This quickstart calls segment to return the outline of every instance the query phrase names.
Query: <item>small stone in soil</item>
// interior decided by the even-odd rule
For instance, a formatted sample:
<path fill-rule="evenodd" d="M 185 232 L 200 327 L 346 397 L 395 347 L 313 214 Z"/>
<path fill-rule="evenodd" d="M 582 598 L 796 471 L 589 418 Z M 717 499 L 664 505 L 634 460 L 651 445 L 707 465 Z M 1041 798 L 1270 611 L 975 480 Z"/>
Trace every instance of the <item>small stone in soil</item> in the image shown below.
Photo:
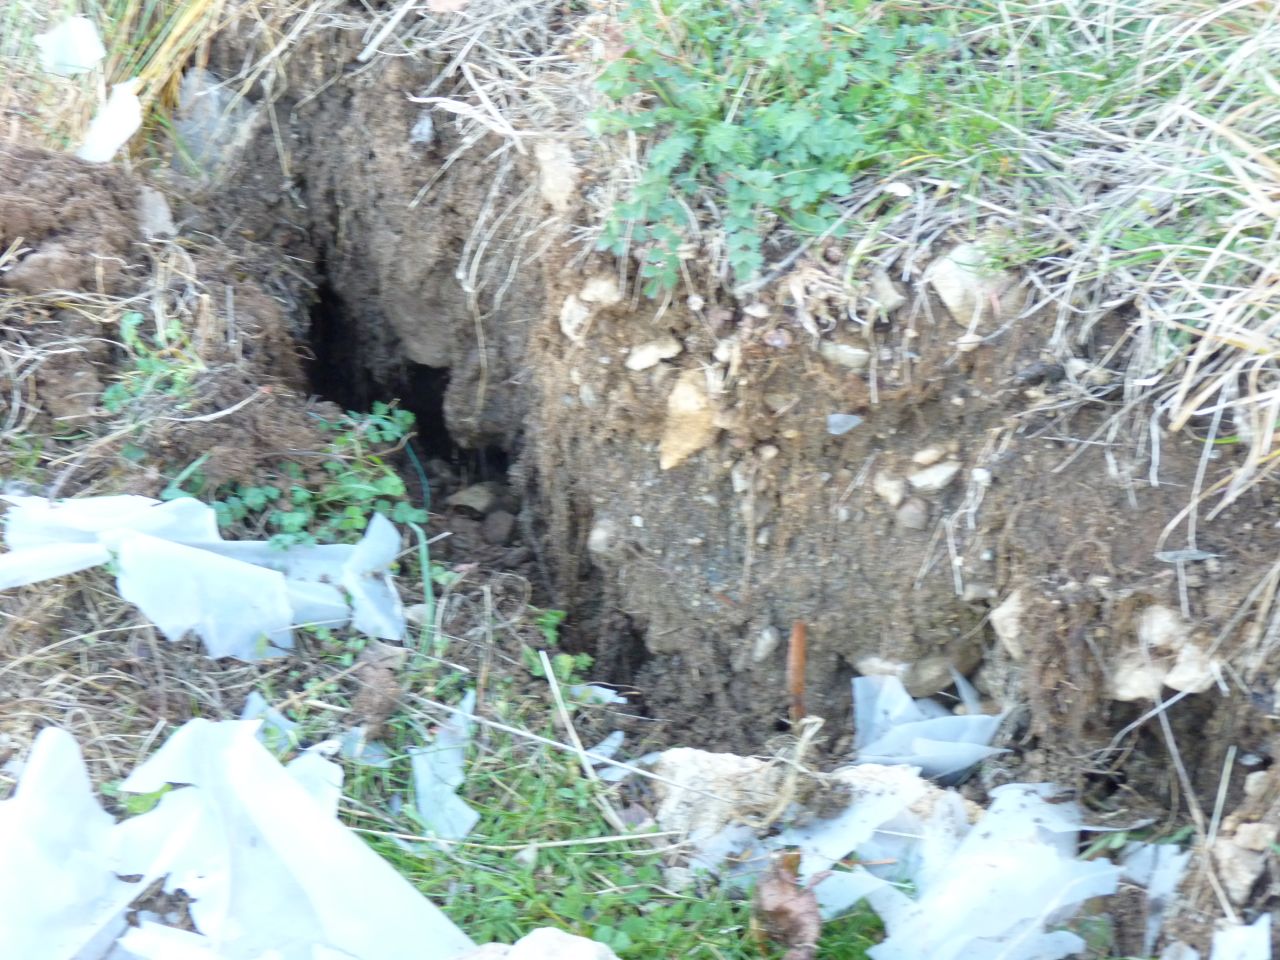
<path fill-rule="evenodd" d="M 485 517 L 481 529 L 481 535 L 486 542 L 494 545 L 505 546 L 511 541 L 515 527 L 515 517 L 510 513 L 504 510 L 498 510 Z"/>

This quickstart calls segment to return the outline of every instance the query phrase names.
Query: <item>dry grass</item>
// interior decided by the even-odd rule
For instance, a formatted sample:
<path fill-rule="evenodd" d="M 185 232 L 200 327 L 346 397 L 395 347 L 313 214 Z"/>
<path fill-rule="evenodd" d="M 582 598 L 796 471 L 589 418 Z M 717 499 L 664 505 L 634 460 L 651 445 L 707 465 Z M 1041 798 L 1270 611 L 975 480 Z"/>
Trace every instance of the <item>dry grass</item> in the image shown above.
<path fill-rule="evenodd" d="M 6 119 L 0 140 L 65 150 L 79 143 L 98 105 L 104 101 L 111 85 L 136 77 L 140 81 L 137 93 L 151 121 L 162 121 L 176 103 L 181 74 L 191 62 L 202 63 L 213 37 L 229 23 L 226 0 L 164 0 L 158 3 L 139 3 L 132 0 L 91 0 L 85 5 L 40 3 L 35 0 L 12 0 L 0 14 L 0 114 Z M 44 73 L 39 67 L 34 37 L 74 14 L 86 16 L 97 24 L 108 54 L 98 69 L 77 77 L 63 78 Z"/>
<path fill-rule="evenodd" d="M 1249 453 L 1228 475 L 1197 491 L 1185 521 L 1187 545 L 1194 548 L 1199 505 L 1218 495 L 1206 517 L 1211 518 L 1274 469 L 1273 438 L 1280 414 L 1276 375 L 1280 255 L 1280 165 L 1273 159 L 1280 122 L 1280 20 L 1273 4 L 1256 2 L 1213 3 L 1179 0 L 1157 3 L 1001 4 L 1002 19 L 984 32 L 1007 41 L 1010 70 L 1034 54 L 1064 61 L 1072 54 L 1100 65 L 1126 64 L 1113 84 L 1125 83 L 1129 92 L 1099 90 L 1099 104 L 1084 102 L 1050 131 L 1024 135 L 1022 159 L 1036 174 L 1033 183 L 970 198 L 1033 252 L 1023 267 L 1037 294 L 1033 309 L 1050 309 L 1057 320 L 1047 346 L 1058 357 L 1078 356 L 1100 323 L 1122 310 L 1129 320 L 1123 335 L 1097 362 L 1123 372 L 1124 404 L 1104 435 L 1111 442 L 1127 440 L 1148 464 L 1148 481 L 1158 485 L 1162 436 L 1191 427 L 1204 439 L 1206 468 L 1222 444 L 1240 444 Z"/>

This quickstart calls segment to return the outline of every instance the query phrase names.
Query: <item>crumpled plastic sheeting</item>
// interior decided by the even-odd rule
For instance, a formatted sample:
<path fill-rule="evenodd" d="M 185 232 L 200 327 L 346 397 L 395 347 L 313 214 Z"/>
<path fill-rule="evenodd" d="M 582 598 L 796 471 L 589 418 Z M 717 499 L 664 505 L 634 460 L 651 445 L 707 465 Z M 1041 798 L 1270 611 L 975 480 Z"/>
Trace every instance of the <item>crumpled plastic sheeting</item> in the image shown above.
<path fill-rule="evenodd" d="M 32 583 L 102 564 L 114 557 L 118 564 L 117 586 L 122 597 L 138 606 L 169 640 L 177 640 L 191 630 L 203 640 L 210 656 L 255 660 L 292 647 L 292 627 L 305 624 L 352 625 L 363 633 L 389 640 L 401 640 L 405 630 L 404 612 L 386 571 L 399 552 L 400 537 L 391 521 L 375 513 L 360 543 L 292 547 L 281 551 L 265 541 L 225 541 L 220 537 L 213 508 L 187 497 L 164 503 L 141 496 L 106 496 L 54 503 L 39 497 L 4 496 L 11 507 L 6 516 L 5 541 L 10 551 L 0 555 L 0 590 Z"/>
<path fill-rule="evenodd" d="M 22 864 L 22 869 L 0 871 L 0 939 L 6 954 L 29 960 L 196 960 L 421 960 L 425 944 L 439 960 L 462 954 L 474 944 L 334 816 L 341 785 L 341 768 L 310 752 L 283 768 L 255 738 L 258 723 L 197 720 L 183 726 L 121 785 L 127 791 L 151 793 L 168 784 L 190 784 L 166 793 L 152 812 L 114 824 L 95 802 L 77 745 L 71 735 L 53 728 L 41 732 L 13 799 L 0 804 L 0 863 Z M 158 877 L 166 877 L 165 890 L 183 889 L 195 898 L 189 909 L 198 932 L 178 930 L 150 921 L 124 931 L 123 910 Z M 117 879 L 139 875 L 136 884 Z"/>
<path fill-rule="evenodd" d="M 1262 914 L 1250 925 L 1235 925 L 1216 930 L 1213 937 L 1211 960 L 1272 960 L 1271 942 L 1271 926 L 1273 919 L 1272 914 Z"/>
<path fill-rule="evenodd" d="M 983 957 L 1004 960 L 1056 960 L 1082 950 L 1086 944 L 1072 932 L 1044 929 L 1069 917 L 1083 901 L 1115 892 L 1121 870 L 1107 861 L 1083 861 L 1076 858 L 1077 835 L 1082 826 L 1075 805 L 1050 803 L 1056 789 L 1050 785 L 1011 784 L 992 790 L 992 802 L 982 820 L 958 839 L 935 835 L 915 875 L 916 895 L 913 899 L 886 883 L 866 897 L 886 923 L 887 938 L 867 952 L 875 960 L 976 960 Z"/>
<path fill-rule="evenodd" d="M 857 763 L 902 764 L 918 767 L 925 776 L 944 784 L 958 782 L 977 762 L 1004 751 L 988 746 L 1004 717 L 980 714 L 976 693 L 963 677 L 955 675 L 957 688 L 969 714 L 957 717 L 932 700 L 912 700 L 899 679 L 891 676 L 859 676 L 852 680 Z"/>
<path fill-rule="evenodd" d="M 1192 855 L 1192 850 L 1183 850 L 1172 844 L 1154 844 L 1134 842 L 1127 845 L 1121 855 L 1122 874 L 1125 879 L 1143 888 L 1146 892 L 1148 907 L 1142 954 L 1148 955 L 1152 953 L 1167 910 L 1173 905 L 1176 891 Z"/>
<path fill-rule="evenodd" d="M 141 101 L 137 94 L 141 81 L 138 77 L 112 85 L 107 101 L 101 105 L 90 122 L 85 134 L 83 143 L 75 154 L 79 159 L 93 163 L 109 163 L 141 126 L 143 113 Z"/>
<path fill-rule="evenodd" d="M 469 690 L 454 713 L 440 726 L 430 746 L 409 748 L 415 796 L 415 806 L 424 825 L 432 834 L 443 839 L 458 840 L 468 835 L 479 820 L 479 814 L 455 793 L 465 780 L 465 762 L 472 726 L 468 715 L 474 711 L 477 692 Z"/>
<path fill-rule="evenodd" d="M 83 16 L 72 16 L 47 31 L 36 36 L 34 40 L 40 52 L 40 63 L 43 70 L 59 76 L 68 77 L 89 72 L 100 63 L 107 53 L 93 21 Z"/>

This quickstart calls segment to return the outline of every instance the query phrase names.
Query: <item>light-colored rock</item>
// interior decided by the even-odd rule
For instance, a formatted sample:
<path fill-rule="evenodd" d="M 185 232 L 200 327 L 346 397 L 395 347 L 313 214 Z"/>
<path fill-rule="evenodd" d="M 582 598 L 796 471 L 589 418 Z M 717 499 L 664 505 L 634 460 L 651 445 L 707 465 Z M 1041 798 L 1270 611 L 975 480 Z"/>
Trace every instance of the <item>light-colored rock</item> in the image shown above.
<path fill-rule="evenodd" d="M 953 662 L 949 656 L 940 655 L 923 658 L 910 664 L 902 677 L 903 684 L 909 694 L 914 698 L 930 697 L 952 685 L 953 681 L 952 674 Z"/>
<path fill-rule="evenodd" d="M 161 192 L 147 185 L 139 186 L 138 222 L 144 239 L 149 240 L 176 236 L 178 232 L 167 200 Z"/>
<path fill-rule="evenodd" d="M 1247 850 L 1261 852 L 1268 852 L 1280 836 L 1280 827 L 1275 824 L 1259 822 L 1251 822 L 1238 825 L 1232 838 L 1237 845 Z"/>
<path fill-rule="evenodd" d="M 737 821 L 744 812 L 767 809 L 776 799 L 776 772 L 763 760 L 724 753 L 714 753 L 688 748 L 675 748 L 663 752 L 653 766 L 653 772 L 664 779 L 652 781 L 659 802 L 654 817 L 661 829 L 676 831 L 679 835 L 711 836 L 726 826 Z"/>
<path fill-rule="evenodd" d="M 584 284 L 578 295 L 581 300 L 587 303 L 603 306 L 613 306 L 623 301 L 623 293 L 615 276 L 611 274 L 599 274 L 588 279 Z"/>
<path fill-rule="evenodd" d="M 599 518 L 593 525 L 588 535 L 586 544 L 588 552 L 598 558 L 603 558 L 613 555 L 620 543 L 620 538 L 618 526 L 615 522 L 607 518 Z"/>
<path fill-rule="evenodd" d="M 866 656 L 857 660 L 854 666 L 858 673 L 864 676 L 892 676 L 901 679 L 908 669 L 908 665 L 903 662 L 878 656 Z"/>
<path fill-rule="evenodd" d="M 870 360 L 870 352 L 864 349 L 846 344 L 823 341 L 819 347 L 819 354 L 829 362 L 859 372 L 865 371 Z"/>
<path fill-rule="evenodd" d="M 896 509 L 905 499 L 907 486 L 905 480 L 883 471 L 878 471 L 873 478 L 873 492 L 891 507 Z"/>
<path fill-rule="evenodd" d="M 882 314 L 886 316 L 893 313 L 906 303 L 906 299 L 884 270 L 876 270 L 869 279 L 869 298 Z"/>
<path fill-rule="evenodd" d="M 1119 657 L 1113 665 L 1107 681 L 1107 692 L 1110 699 L 1126 702 L 1155 699 L 1159 695 L 1167 671 L 1158 663 L 1143 656 L 1140 651 L 1132 651 Z"/>
<path fill-rule="evenodd" d="M 1022 618 L 1026 608 L 1025 596 L 1021 588 L 1010 593 L 1001 604 L 991 611 L 989 620 L 999 642 L 1013 660 L 1020 661 L 1025 658 L 1025 647 L 1023 640 Z"/>
<path fill-rule="evenodd" d="M 744 315 L 757 319 L 765 319 L 769 317 L 771 312 L 768 305 L 759 301 L 748 304 L 743 307 L 742 311 Z"/>
<path fill-rule="evenodd" d="M 1246 799 L 1257 799 L 1265 795 L 1268 789 L 1268 779 L 1271 775 L 1267 770 L 1253 772 L 1247 775 L 1244 780 L 1243 789 Z"/>
<path fill-rule="evenodd" d="M 668 470 L 682 463 L 695 453 L 710 445 L 719 433 L 714 409 L 707 390 L 706 377 L 700 368 L 683 371 L 668 397 L 667 416 L 659 446 L 659 465 L 661 470 Z"/>
<path fill-rule="evenodd" d="M 924 467 L 931 466 L 937 463 L 946 456 L 946 449 L 939 445 L 932 445 L 918 450 L 912 457 L 912 462 L 918 466 Z"/>
<path fill-rule="evenodd" d="M 923 493 L 933 493 L 942 490 L 952 482 L 962 467 L 959 462 L 954 460 L 949 460 L 938 463 L 909 475 L 907 479 L 913 489 Z"/>
<path fill-rule="evenodd" d="M 591 309 L 575 295 L 571 294 L 564 299 L 559 316 L 559 325 L 562 332 L 567 338 L 576 343 L 581 343 L 584 334 L 591 316 Z"/>
<path fill-rule="evenodd" d="M 534 156 L 538 166 L 539 189 L 543 199 L 557 213 L 568 213 L 576 194 L 580 171 L 567 144 L 559 141 L 543 140 L 534 145 Z"/>
<path fill-rule="evenodd" d="M 988 256 L 978 244 L 962 243 L 954 247 L 929 267 L 926 278 L 955 321 L 963 327 L 973 328 L 985 321 L 999 322 L 1016 309 L 1014 290 L 1017 278 L 1009 272 L 991 270 L 987 265 Z"/>
<path fill-rule="evenodd" d="M 1150 649 L 1176 651 L 1184 646 L 1191 633 L 1191 625 L 1184 620 L 1178 611 L 1166 606 L 1152 605 L 1144 609 L 1138 618 L 1137 633 L 1139 643 Z"/>
<path fill-rule="evenodd" d="M 897 510 L 895 517 L 898 525 L 906 529 L 919 531 L 924 529 L 928 526 L 929 518 L 929 509 L 927 503 L 917 497 L 911 497 L 904 501 Z"/>
<path fill-rule="evenodd" d="M 673 358 L 682 352 L 683 348 L 682 344 L 672 336 L 666 336 L 639 345 L 631 349 L 625 362 L 626 368 L 635 371 L 642 371 L 655 366 L 661 361 Z"/>
<path fill-rule="evenodd" d="M 975 351 L 983 343 L 983 337 L 975 333 L 964 333 L 956 339 L 955 344 L 957 352 L 962 353 L 969 353 Z"/>
<path fill-rule="evenodd" d="M 464 954 L 456 960 L 557 960 L 617 960 L 616 954 L 603 944 L 553 928 L 541 928 L 533 931 L 512 945 L 486 944 Z M 430 955 L 428 950 L 423 956 Z"/>
<path fill-rule="evenodd" d="M 1243 847 L 1231 839 L 1221 837 L 1215 840 L 1212 849 L 1212 859 L 1222 885 L 1231 901 L 1239 906 L 1247 902 L 1251 891 L 1265 868 L 1266 855 Z"/>
<path fill-rule="evenodd" d="M 767 626 L 759 632 L 753 644 L 752 651 L 752 660 L 757 663 L 762 662 L 768 658 L 778 646 L 780 639 L 779 631 L 772 626 Z"/>
<path fill-rule="evenodd" d="M 1164 679 L 1164 684 L 1174 690 L 1189 693 L 1201 693 L 1213 687 L 1218 675 L 1217 662 L 1206 654 L 1194 641 L 1188 641 L 1186 645 L 1179 650 L 1170 669 Z"/>
<path fill-rule="evenodd" d="M 500 497 L 500 488 L 495 484 L 487 482 L 466 487 L 452 494 L 444 500 L 447 507 L 462 508 L 473 511 L 482 515 L 487 514 L 494 510 L 498 505 Z"/>

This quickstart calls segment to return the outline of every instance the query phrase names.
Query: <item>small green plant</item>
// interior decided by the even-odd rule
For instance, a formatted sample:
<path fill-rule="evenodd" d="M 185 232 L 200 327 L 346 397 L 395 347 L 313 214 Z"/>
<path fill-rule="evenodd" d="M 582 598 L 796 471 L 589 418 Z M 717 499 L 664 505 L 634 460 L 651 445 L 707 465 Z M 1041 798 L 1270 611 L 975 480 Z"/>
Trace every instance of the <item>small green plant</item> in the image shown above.
<path fill-rule="evenodd" d="M 652 847 L 643 840 L 608 840 L 615 832 L 594 802 L 600 787 L 583 779 L 574 759 L 496 732 L 469 763 L 462 796 L 482 815 L 476 829 L 452 856 L 428 854 L 371 830 L 365 840 L 477 941 L 513 942 L 536 927 L 551 925 L 608 945 L 622 960 L 675 957 L 733 960 L 779 960 L 782 949 L 763 951 L 750 931 L 751 899 L 706 881 L 686 892 L 673 892 Z M 824 926 L 819 955 L 837 960 L 864 960 L 867 950 L 883 936 L 880 921 L 865 907 Z M 397 781 L 377 783 L 367 766 L 357 773 L 366 792 L 356 800 L 376 809 L 377 790 L 404 789 Z M 520 708 L 522 720 L 530 720 L 535 708 L 527 699 Z M 404 824 L 387 823 L 388 829 L 404 831 Z M 407 809 L 400 818 L 413 821 Z"/>
<path fill-rule="evenodd" d="M 123 413 L 133 401 L 156 395 L 178 398 L 186 395 L 202 366 L 190 351 L 186 336 L 179 324 L 173 323 L 161 334 L 144 337 L 140 331 L 144 314 L 135 311 L 124 314 L 120 320 L 120 339 L 133 364 L 120 373 L 117 380 L 104 389 L 101 399 L 103 408 L 113 414 Z"/>
<path fill-rule="evenodd" d="M 560 682 L 566 684 L 581 683 L 594 662 L 592 657 L 585 653 L 572 654 L 561 652 L 549 654 L 549 660 L 556 678 Z M 534 609 L 534 623 L 542 635 L 547 648 L 555 648 L 559 642 L 559 628 L 566 617 L 566 611 L 551 609 Z M 542 678 L 546 676 L 538 650 L 524 644 L 521 648 L 521 663 L 536 677 Z"/>
<path fill-rule="evenodd" d="M 156 790 L 148 793 L 138 793 L 126 792 L 120 789 L 120 780 L 103 784 L 101 788 L 103 794 L 109 798 L 114 799 L 124 813 L 128 816 L 137 816 L 148 812 L 153 809 L 172 788 L 170 784 L 165 784 Z"/>
<path fill-rule="evenodd" d="M 674 287 L 679 276 L 680 245 L 694 223 L 694 208 L 717 207 L 726 238 L 728 259 L 739 282 L 761 270 L 764 233 L 777 218 L 804 234 L 840 233 L 841 212 L 833 201 L 851 193 L 854 177 L 879 164 L 937 150 L 932 128 L 947 84 L 943 73 L 931 67 L 952 46 L 947 32 L 887 5 L 863 0 L 816 6 L 808 0 L 758 0 L 748 6 L 711 0 L 630 0 L 622 12 L 628 50 L 602 72 L 601 89 L 617 105 L 595 118 L 601 132 L 633 130 L 656 138 L 643 172 L 630 197 L 612 212 L 600 245 L 620 255 L 630 242 L 646 245 L 645 292 L 651 296 Z"/>
<path fill-rule="evenodd" d="M 267 483 L 233 484 L 218 491 L 219 498 L 214 504 L 221 527 L 256 523 L 267 528 L 274 543 L 282 548 L 295 544 L 354 541 L 363 533 L 373 512 L 381 513 L 398 523 L 425 523 L 428 512 L 409 503 L 404 482 L 383 457 L 384 450 L 407 439 L 415 423 L 412 413 L 379 402 L 369 414 L 349 413 L 335 422 L 323 421 L 320 428 L 332 435 L 318 474 L 305 471 L 298 463 L 285 463 Z M 187 485 L 182 492 L 200 492 Z"/>

